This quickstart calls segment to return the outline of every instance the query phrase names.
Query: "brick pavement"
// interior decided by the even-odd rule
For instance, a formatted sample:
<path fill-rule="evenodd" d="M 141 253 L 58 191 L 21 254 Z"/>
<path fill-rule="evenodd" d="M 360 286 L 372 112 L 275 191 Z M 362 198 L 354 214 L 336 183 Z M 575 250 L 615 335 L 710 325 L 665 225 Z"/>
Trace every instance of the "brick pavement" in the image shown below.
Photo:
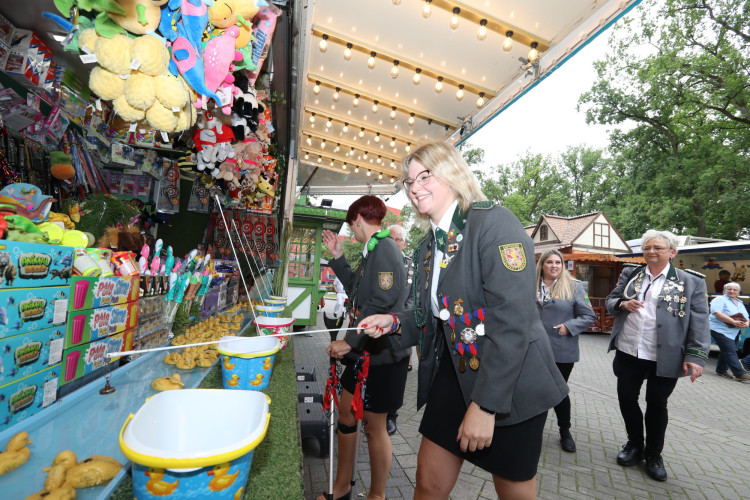
<path fill-rule="evenodd" d="M 570 378 L 573 430 L 578 452 L 570 455 L 560 449 L 554 412 L 548 417 L 537 479 L 537 496 L 542 499 L 738 499 L 750 497 L 750 385 L 719 377 L 714 374 L 717 353 L 713 351 L 704 376 L 693 383 L 684 378 L 679 381 L 670 401 L 670 419 L 663 456 L 670 479 L 663 483 L 653 481 L 645 474 L 643 462 L 637 467 L 624 468 L 616 464 L 615 457 L 626 437 L 616 398 L 616 381 L 611 369 L 612 354 L 605 354 L 609 335 L 583 334 L 580 342 L 581 360 L 575 367 Z M 421 437 L 418 432 L 422 411 L 416 413 L 416 354 L 412 358 L 415 369 L 407 378 L 404 407 L 399 411 L 398 431 L 392 438 L 394 456 L 386 491 L 389 500 L 412 499 L 415 481 L 417 453 Z M 452 499 L 497 499 L 490 475 L 466 462 L 451 496 Z M 297 335 L 294 343 L 296 363 L 315 364 L 318 380 L 324 383 L 327 360 L 323 350 L 329 341 L 328 334 Z M 328 488 L 328 460 L 317 458 L 315 445 L 306 441 L 303 466 L 305 499 L 310 500 Z M 363 440 L 353 498 L 365 498 L 369 477 L 367 446 Z"/>

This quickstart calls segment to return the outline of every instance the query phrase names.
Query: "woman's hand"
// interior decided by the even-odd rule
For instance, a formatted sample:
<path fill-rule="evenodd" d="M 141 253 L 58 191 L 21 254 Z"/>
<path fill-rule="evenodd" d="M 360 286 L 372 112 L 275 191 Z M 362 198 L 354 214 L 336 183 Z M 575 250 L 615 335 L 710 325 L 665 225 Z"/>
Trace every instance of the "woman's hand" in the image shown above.
<path fill-rule="evenodd" d="M 341 241 L 336 234 L 329 230 L 324 230 L 322 234 L 322 241 L 328 249 L 333 255 L 335 259 L 340 258 L 343 254 L 343 247 Z"/>
<path fill-rule="evenodd" d="M 457 438 L 460 448 L 463 452 L 481 450 L 491 445 L 494 432 L 495 420 L 495 416 L 481 410 L 475 402 L 471 402 L 459 428 Z"/>
<path fill-rule="evenodd" d="M 357 327 L 363 333 L 373 338 L 378 338 L 383 335 L 388 333 L 393 325 L 394 320 L 392 316 L 388 314 L 375 314 L 367 317 L 360 321 Z"/>
<path fill-rule="evenodd" d="M 351 346 L 343 340 L 337 340 L 329 344 L 329 345 L 326 349 L 326 354 L 330 357 L 341 359 L 352 350 Z"/>
<path fill-rule="evenodd" d="M 637 313 L 639 309 L 645 308 L 645 303 L 641 301 L 633 300 L 628 300 L 620 303 L 620 309 L 625 310 L 632 313 Z"/>
<path fill-rule="evenodd" d="M 700 365 L 694 363 L 688 362 L 683 362 L 683 368 L 685 375 L 689 374 L 692 382 L 693 382 L 703 374 L 704 370 Z"/>
<path fill-rule="evenodd" d="M 557 329 L 557 333 L 562 336 L 566 335 L 570 332 L 569 331 L 564 324 L 561 324 L 553 326 L 554 329 Z"/>

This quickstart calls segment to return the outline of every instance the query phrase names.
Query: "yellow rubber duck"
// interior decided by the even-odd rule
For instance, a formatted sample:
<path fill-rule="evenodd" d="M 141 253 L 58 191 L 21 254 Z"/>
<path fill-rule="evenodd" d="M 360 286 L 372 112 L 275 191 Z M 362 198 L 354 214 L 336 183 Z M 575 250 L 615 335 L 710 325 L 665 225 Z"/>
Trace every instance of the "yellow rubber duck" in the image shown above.
<path fill-rule="evenodd" d="M 173 483 L 169 483 L 162 480 L 165 474 L 163 469 L 158 469 L 151 468 L 143 473 L 150 478 L 145 485 L 148 492 L 155 496 L 169 496 L 175 491 L 179 484 L 179 480 L 177 480 Z"/>
<path fill-rule="evenodd" d="M 25 498 L 25 500 L 74 500 L 76 496 L 75 488 L 66 483 L 66 478 L 67 470 L 75 464 L 76 460 L 75 456 L 71 451 L 67 450 L 63 453 L 69 452 L 73 457 L 72 463 L 67 460 L 67 455 L 58 460 L 59 455 L 55 459 L 55 465 L 43 469 L 44 472 L 48 472 L 44 485 L 44 489 Z"/>
<path fill-rule="evenodd" d="M 66 474 L 66 483 L 77 489 L 86 488 L 104 483 L 115 477 L 123 466 L 115 459 L 111 457 L 105 456 L 94 455 L 69 468 Z"/>
<path fill-rule="evenodd" d="M 271 369 L 272 366 L 271 357 L 268 357 L 263 360 L 263 369 L 265 370 L 267 370 Z"/>
<path fill-rule="evenodd" d="M 238 385 L 239 383 L 239 377 L 237 374 L 233 374 L 230 379 L 226 380 L 228 385 L 233 387 Z"/>
<path fill-rule="evenodd" d="M 5 451 L 0 454 L 0 476 L 18 468 L 28 461 L 30 454 L 30 449 L 26 446 L 34 442 L 30 440 L 28 432 L 22 431 L 13 436 L 6 445 Z"/>
<path fill-rule="evenodd" d="M 244 491 L 244 486 L 241 486 L 237 491 L 234 496 L 234 500 L 242 500 L 242 496 Z"/>
<path fill-rule="evenodd" d="M 261 374 L 257 374 L 255 378 L 257 379 L 255 380 L 251 380 L 250 383 L 251 385 L 256 386 L 260 386 L 263 381 L 263 375 Z"/>
<path fill-rule="evenodd" d="M 170 377 L 164 377 L 158 378 L 153 380 L 151 384 L 152 389 L 159 391 L 163 391 L 183 389 L 184 385 L 181 380 L 181 377 L 177 372 Z"/>
<path fill-rule="evenodd" d="M 239 469 L 233 474 L 227 475 L 232 464 L 228 462 L 215 466 L 212 471 L 207 471 L 207 475 L 214 476 L 209 483 L 208 488 L 212 491 L 219 491 L 227 488 L 233 484 L 239 474 Z"/>
<path fill-rule="evenodd" d="M 235 364 L 230 364 L 229 361 L 230 361 L 230 357 L 228 356 L 224 356 L 224 368 L 228 370 L 232 370 L 235 366 Z"/>

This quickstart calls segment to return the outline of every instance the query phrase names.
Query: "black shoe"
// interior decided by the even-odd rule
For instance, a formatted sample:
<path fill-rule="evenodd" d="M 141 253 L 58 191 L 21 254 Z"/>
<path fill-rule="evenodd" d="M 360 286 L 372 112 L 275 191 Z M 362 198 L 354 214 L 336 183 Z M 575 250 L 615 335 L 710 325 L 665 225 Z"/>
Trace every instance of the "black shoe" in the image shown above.
<path fill-rule="evenodd" d="M 387 427 L 387 434 L 390 436 L 394 435 L 397 431 L 396 416 L 390 416 L 390 414 L 387 418 L 386 429 Z"/>
<path fill-rule="evenodd" d="M 618 453 L 616 460 L 619 465 L 626 466 L 632 466 L 638 464 L 642 457 L 642 449 L 638 447 L 629 441 L 627 444 L 622 447 L 622 451 Z"/>
<path fill-rule="evenodd" d="M 649 477 L 655 480 L 660 481 L 667 481 L 667 473 L 661 455 L 657 454 L 650 454 L 646 456 L 646 471 Z"/>
<path fill-rule="evenodd" d="M 561 447 L 564 451 L 572 453 L 576 452 L 576 447 L 575 442 L 568 428 L 560 428 L 560 433 Z"/>

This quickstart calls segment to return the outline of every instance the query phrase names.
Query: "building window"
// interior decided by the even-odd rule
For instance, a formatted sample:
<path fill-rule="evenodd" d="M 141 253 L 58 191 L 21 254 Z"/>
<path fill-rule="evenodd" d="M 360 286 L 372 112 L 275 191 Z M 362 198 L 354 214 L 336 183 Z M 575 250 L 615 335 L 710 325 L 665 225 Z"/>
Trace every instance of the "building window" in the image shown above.
<path fill-rule="evenodd" d="M 548 226 L 544 225 L 540 227 L 540 241 L 547 241 L 548 237 Z"/>
<path fill-rule="evenodd" d="M 610 248 L 610 228 L 608 224 L 600 223 L 594 223 L 594 247 L 606 248 Z"/>

